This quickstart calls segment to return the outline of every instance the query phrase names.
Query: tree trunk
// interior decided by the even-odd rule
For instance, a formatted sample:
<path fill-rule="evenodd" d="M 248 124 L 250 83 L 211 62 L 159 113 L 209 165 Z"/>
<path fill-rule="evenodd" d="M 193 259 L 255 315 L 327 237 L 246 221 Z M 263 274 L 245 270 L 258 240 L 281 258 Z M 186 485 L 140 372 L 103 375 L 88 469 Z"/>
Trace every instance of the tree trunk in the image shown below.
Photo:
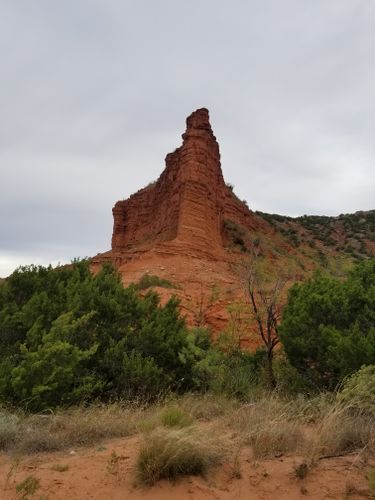
<path fill-rule="evenodd" d="M 273 370 L 273 353 L 272 349 L 267 351 L 267 366 L 268 382 L 271 389 L 275 389 L 277 384 Z"/>

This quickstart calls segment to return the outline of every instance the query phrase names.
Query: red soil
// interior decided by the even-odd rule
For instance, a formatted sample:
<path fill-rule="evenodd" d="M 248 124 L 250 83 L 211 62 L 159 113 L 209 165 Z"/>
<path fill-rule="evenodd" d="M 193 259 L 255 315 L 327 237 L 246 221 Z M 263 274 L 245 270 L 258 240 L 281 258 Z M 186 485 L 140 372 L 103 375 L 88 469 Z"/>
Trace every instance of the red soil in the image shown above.
<path fill-rule="evenodd" d="M 322 460 L 310 470 L 304 479 L 298 479 L 295 474 L 295 467 L 302 463 L 302 459 L 295 456 L 282 456 L 271 460 L 253 461 L 250 449 L 244 449 L 239 458 L 239 473 L 234 474 L 233 463 L 228 463 L 210 471 L 206 478 L 196 477 L 186 477 L 173 484 L 164 480 L 151 487 L 143 487 L 135 485 L 135 465 L 139 442 L 138 436 L 124 439 L 113 440 L 95 448 L 55 453 L 46 453 L 24 458 L 16 465 L 15 458 L 0 454 L 0 499 L 5 500 L 14 500 L 21 497 L 16 491 L 16 486 L 29 476 L 39 479 L 40 485 L 33 498 L 39 499 L 64 500 L 106 499 L 153 500 L 207 500 L 211 499 L 224 500 L 263 500 L 267 499 L 292 500 L 305 498 L 322 499 L 358 499 L 370 496 L 366 475 L 368 469 L 375 464 L 367 463 L 361 456 L 353 455 Z M 110 460 L 113 450 L 119 458 L 115 464 Z M 66 469 L 63 473 L 53 469 L 58 465 L 63 465 Z"/>

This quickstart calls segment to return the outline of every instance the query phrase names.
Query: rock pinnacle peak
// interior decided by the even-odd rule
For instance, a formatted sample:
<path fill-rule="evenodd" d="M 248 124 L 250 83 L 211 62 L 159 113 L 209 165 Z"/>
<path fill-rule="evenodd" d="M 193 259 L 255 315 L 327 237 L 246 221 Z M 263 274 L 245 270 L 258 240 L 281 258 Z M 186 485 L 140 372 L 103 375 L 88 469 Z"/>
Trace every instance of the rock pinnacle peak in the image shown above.
<path fill-rule="evenodd" d="M 166 167 L 156 182 L 140 190 L 126 200 L 118 201 L 113 209 L 114 225 L 112 240 L 112 251 L 126 259 L 129 251 L 146 251 L 146 249 L 169 245 L 169 250 L 179 248 L 179 252 L 191 252 L 195 255 L 219 256 L 223 250 L 224 222 L 227 218 L 237 220 L 246 218 L 249 214 L 248 210 L 231 192 L 225 184 L 221 170 L 219 146 L 213 133 L 209 119 L 209 111 L 205 108 L 199 108 L 186 119 L 186 132 L 182 135 L 183 144 L 173 152 L 166 155 Z"/>
<path fill-rule="evenodd" d="M 182 136 L 184 140 L 189 136 L 193 136 L 197 137 L 206 135 L 211 138 L 215 139 L 212 130 L 209 118 L 209 113 L 208 109 L 204 108 L 200 108 L 195 111 L 188 116 L 186 120 L 186 132 Z"/>
<path fill-rule="evenodd" d="M 209 127 L 211 128 L 209 120 L 209 113 L 208 109 L 204 108 L 200 108 L 195 111 L 188 116 L 186 120 L 186 124 L 188 129 L 191 128 L 205 128 Z"/>

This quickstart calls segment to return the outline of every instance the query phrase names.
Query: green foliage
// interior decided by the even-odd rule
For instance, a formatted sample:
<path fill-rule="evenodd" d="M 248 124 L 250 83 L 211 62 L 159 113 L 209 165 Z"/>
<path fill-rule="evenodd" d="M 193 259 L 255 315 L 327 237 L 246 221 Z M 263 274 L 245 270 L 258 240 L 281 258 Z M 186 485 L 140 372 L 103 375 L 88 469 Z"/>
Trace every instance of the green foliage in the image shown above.
<path fill-rule="evenodd" d="M 364 412 L 369 414 L 375 416 L 375 365 L 370 365 L 368 366 L 364 366 L 352 375 L 346 380 L 345 380 L 342 388 L 338 395 L 338 400 L 361 412 Z"/>
<path fill-rule="evenodd" d="M 203 390 L 209 390 L 217 394 L 223 394 L 244 401 L 251 399 L 258 390 L 258 385 L 262 382 L 262 378 L 266 355 L 264 349 L 258 349 L 255 353 L 245 352 L 238 349 L 229 353 L 225 353 L 217 349 L 211 349 L 207 354 L 195 367 L 196 381 L 196 385 Z"/>
<path fill-rule="evenodd" d="M 187 427 L 191 425 L 193 421 L 190 415 L 182 409 L 177 406 L 170 406 L 165 408 L 162 412 L 160 416 L 161 422 L 165 427 L 171 427 L 178 428 Z"/>
<path fill-rule="evenodd" d="M 290 396 L 313 394 L 316 390 L 312 384 L 301 375 L 295 367 L 291 365 L 289 361 L 283 353 L 277 353 L 273 362 L 273 367 L 277 385 L 277 389 L 280 394 L 284 394 Z"/>
<path fill-rule="evenodd" d="M 352 272 L 344 282 L 319 274 L 302 284 L 296 284 L 291 288 L 280 329 L 282 342 L 291 364 L 313 384 L 319 387 L 332 389 L 345 377 L 356 371 L 363 365 L 375 364 L 375 259 L 361 262 Z"/>
<path fill-rule="evenodd" d="M 76 261 L 72 265 L 58 268 L 30 266 L 17 269 L 0 287 L 0 401 L 17 404 L 34 411 L 98 399 L 102 400 L 139 397 L 151 399 L 170 389 L 182 390 L 192 388 L 194 383 L 194 364 L 202 358 L 209 346 L 207 339 L 202 333 L 187 332 L 184 321 L 179 315 L 177 300 L 173 298 L 164 306 L 160 306 L 158 296 L 153 292 L 148 292 L 141 298 L 135 286 L 124 288 L 117 272 L 108 264 L 97 274 L 92 275 L 87 261 Z"/>
<path fill-rule="evenodd" d="M 339 245 L 336 250 L 350 254 L 355 259 L 360 259 L 364 257 L 372 255 L 368 245 L 366 245 L 365 240 L 375 241 L 375 210 L 368 211 L 359 211 L 353 214 L 342 214 L 337 217 L 306 215 L 294 218 L 275 214 L 269 214 L 257 211 L 256 214 L 260 216 L 276 229 L 289 239 L 294 246 L 299 246 L 300 241 L 296 227 L 308 237 L 308 244 L 314 248 L 316 241 L 320 241 L 324 246 L 330 246 Z M 340 234 L 346 238 L 343 244 L 341 241 Z"/>
<path fill-rule="evenodd" d="M 140 279 L 136 285 L 137 290 L 144 290 L 152 287 L 175 288 L 176 288 L 170 281 L 162 278 L 156 275 L 144 274 Z"/>
<path fill-rule="evenodd" d="M 228 235 L 230 241 L 234 246 L 238 246 L 242 252 L 246 252 L 247 248 L 245 240 L 246 238 L 246 230 L 241 226 L 235 222 L 231 220 L 224 220 L 224 227 Z"/>
<path fill-rule="evenodd" d="M 40 480 L 37 478 L 33 476 L 29 475 L 22 482 L 16 485 L 16 490 L 19 496 L 19 498 L 23 499 L 27 499 L 29 496 L 33 496 L 40 487 Z"/>
<path fill-rule="evenodd" d="M 281 227 L 279 229 L 282 234 L 288 238 L 293 246 L 298 247 L 301 243 L 299 238 L 298 235 L 298 231 L 292 227 L 288 226 L 287 228 Z"/>
<path fill-rule="evenodd" d="M 307 475 L 309 470 L 309 465 L 305 462 L 301 462 L 297 467 L 296 465 L 294 469 L 295 475 L 298 479 L 305 479 Z"/>

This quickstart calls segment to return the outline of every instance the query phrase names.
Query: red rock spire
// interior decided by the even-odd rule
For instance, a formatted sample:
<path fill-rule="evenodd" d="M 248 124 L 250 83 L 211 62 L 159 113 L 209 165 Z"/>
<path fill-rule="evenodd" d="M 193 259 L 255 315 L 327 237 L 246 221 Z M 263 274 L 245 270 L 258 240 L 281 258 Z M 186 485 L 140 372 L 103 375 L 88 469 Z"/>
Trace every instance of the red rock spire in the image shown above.
<path fill-rule="evenodd" d="M 139 250 L 161 244 L 173 244 L 182 250 L 201 252 L 211 255 L 217 254 L 222 248 L 223 221 L 227 211 L 234 218 L 237 212 L 244 212 L 225 185 L 221 169 L 219 147 L 210 125 L 208 109 L 202 108 L 193 112 L 186 120 L 186 132 L 182 135 L 183 145 L 165 157 L 166 166 L 156 183 L 139 191 L 126 200 L 117 202 L 113 209 L 114 225 L 112 240 L 112 251 L 118 253 L 133 249 Z"/>

